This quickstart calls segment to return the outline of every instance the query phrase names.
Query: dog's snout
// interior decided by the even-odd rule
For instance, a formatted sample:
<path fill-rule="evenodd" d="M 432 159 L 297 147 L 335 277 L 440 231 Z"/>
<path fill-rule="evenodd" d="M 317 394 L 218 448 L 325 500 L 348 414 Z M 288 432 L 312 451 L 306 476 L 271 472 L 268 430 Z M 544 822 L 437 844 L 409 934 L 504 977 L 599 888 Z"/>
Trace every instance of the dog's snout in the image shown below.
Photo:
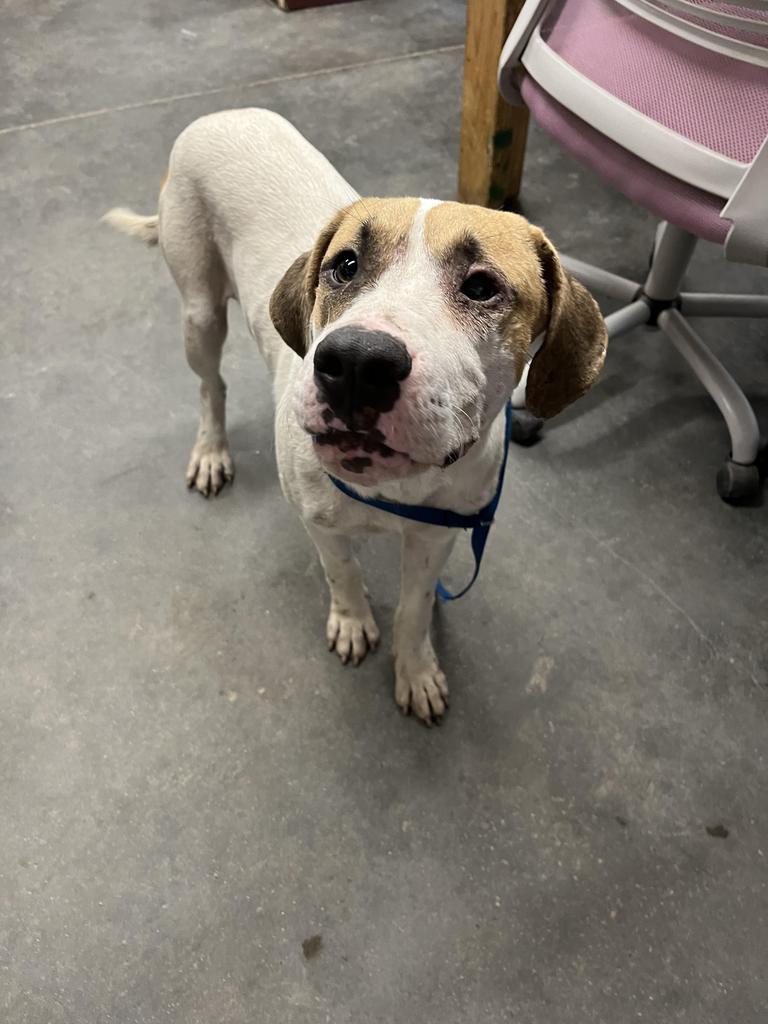
<path fill-rule="evenodd" d="M 333 330 L 317 347 L 314 358 L 314 372 L 315 380 L 322 397 L 341 419 L 350 422 L 363 410 L 372 410 L 378 413 L 390 410 L 398 399 L 400 382 L 408 376 L 411 370 L 411 359 L 405 346 L 400 340 L 385 332 L 369 330 L 351 325 Z"/>

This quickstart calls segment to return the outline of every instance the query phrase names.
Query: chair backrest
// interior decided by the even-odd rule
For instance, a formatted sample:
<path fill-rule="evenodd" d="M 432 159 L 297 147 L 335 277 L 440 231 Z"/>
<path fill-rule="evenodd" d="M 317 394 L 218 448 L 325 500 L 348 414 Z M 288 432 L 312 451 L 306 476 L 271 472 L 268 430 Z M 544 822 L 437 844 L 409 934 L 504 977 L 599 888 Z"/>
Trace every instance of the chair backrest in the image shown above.
<path fill-rule="evenodd" d="M 729 200 L 728 219 L 756 217 L 760 224 L 757 233 L 764 241 L 760 255 L 755 253 L 755 226 L 750 226 L 747 248 L 754 252 L 750 262 L 764 263 L 768 244 L 768 208 L 755 208 L 759 182 L 768 180 L 768 48 L 768 0 L 731 3 L 724 0 L 527 0 L 503 49 L 499 67 L 499 89 L 513 102 L 520 102 L 517 83 L 523 70 L 550 96 L 603 135 L 651 165 L 707 193 Z M 738 222 L 728 238 L 735 258 L 744 259 L 745 248 L 737 246 Z"/>
<path fill-rule="evenodd" d="M 614 0 L 627 10 L 679 37 L 714 52 L 763 67 L 768 67 L 768 0 L 747 0 L 736 3 L 725 0 Z"/>

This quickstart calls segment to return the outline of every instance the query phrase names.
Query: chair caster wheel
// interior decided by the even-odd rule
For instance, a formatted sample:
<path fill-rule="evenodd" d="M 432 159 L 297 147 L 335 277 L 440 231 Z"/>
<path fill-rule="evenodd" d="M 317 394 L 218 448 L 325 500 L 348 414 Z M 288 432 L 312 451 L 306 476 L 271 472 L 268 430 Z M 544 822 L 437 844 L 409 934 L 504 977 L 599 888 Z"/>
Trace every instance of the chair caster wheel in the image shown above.
<path fill-rule="evenodd" d="M 757 465 L 741 465 L 728 459 L 717 473 L 716 484 L 719 496 L 726 502 L 730 504 L 739 504 L 754 498 L 760 491 L 760 474 Z"/>
<path fill-rule="evenodd" d="M 540 432 L 544 422 L 541 418 L 536 417 L 526 409 L 515 409 L 513 415 L 511 437 L 516 444 L 523 446 L 530 446 L 540 440 Z"/>

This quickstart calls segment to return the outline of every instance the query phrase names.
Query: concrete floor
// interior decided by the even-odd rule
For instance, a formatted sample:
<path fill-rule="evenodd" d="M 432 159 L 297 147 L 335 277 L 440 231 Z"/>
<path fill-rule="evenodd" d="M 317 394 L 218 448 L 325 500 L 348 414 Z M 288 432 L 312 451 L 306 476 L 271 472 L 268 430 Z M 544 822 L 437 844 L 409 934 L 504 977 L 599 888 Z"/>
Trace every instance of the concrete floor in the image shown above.
<path fill-rule="evenodd" d="M 237 319 L 226 356 L 237 485 L 213 502 L 186 493 L 182 476 L 195 428 L 196 384 L 182 357 L 175 292 L 158 257 L 97 226 L 97 216 L 116 201 L 151 210 L 172 139 L 196 115 L 229 105 L 269 105 L 290 117 L 364 193 L 455 194 L 464 14 L 459 0 L 374 0 L 287 16 L 258 0 L 11 3 L 0 14 L 8 87 L 2 90 L 2 414 L 0 563 L 4 633 L 0 719 L 0 1019 L 6 1024 L 368 1024 L 373 1022 L 571 1024 L 662 1022 L 764 1024 L 767 1016 L 768 840 L 766 745 L 768 509 L 723 506 L 712 482 L 728 441 L 713 406 L 658 334 L 638 332 L 613 345 L 600 386 L 550 426 L 538 448 L 513 451 L 503 507 L 479 584 L 465 600 L 440 612 L 435 633 L 455 699 L 444 728 L 429 732 L 396 712 L 385 650 L 352 671 L 323 649 L 326 592 L 307 537 L 278 492 L 267 376 Z M 652 223 L 533 131 L 528 155 L 524 207 L 566 250 L 631 275 L 645 267 Z M 722 323 L 702 328 L 768 420 L 765 325 Z M 363 549 L 376 609 L 388 634 L 397 590 L 392 547 L 380 538 Z M 730 266 L 705 246 L 691 272 L 691 285 L 765 289 L 765 274 Z M 469 567 L 465 549 L 451 564 L 456 582 Z"/>

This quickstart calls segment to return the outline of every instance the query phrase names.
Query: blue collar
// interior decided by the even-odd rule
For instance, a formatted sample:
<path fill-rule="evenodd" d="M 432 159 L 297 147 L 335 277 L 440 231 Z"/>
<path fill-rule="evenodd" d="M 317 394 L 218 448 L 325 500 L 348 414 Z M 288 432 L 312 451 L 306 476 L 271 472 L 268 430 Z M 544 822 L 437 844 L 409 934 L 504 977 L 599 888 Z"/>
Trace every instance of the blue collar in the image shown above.
<path fill-rule="evenodd" d="M 478 577 L 485 547 L 501 494 L 511 436 L 513 415 L 512 402 L 508 400 L 505 412 L 505 433 L 503 454 L 495 493 L 489 502 L 476 513 L 466 515 L 440 508 L 391 502 L 380 499 L 364 497 L 339 479 L 329 474 L 329 479 L 345 495 L 364 504 L 406 519 L 431 525 L 472 530 L 471 545 L 475 560 L 475 568 L 471 580 L 459 593 L 451 594 L 439 580 L 436 586 L 436 593 L 442 601 L 456 600 L 466 594 Z"/>

